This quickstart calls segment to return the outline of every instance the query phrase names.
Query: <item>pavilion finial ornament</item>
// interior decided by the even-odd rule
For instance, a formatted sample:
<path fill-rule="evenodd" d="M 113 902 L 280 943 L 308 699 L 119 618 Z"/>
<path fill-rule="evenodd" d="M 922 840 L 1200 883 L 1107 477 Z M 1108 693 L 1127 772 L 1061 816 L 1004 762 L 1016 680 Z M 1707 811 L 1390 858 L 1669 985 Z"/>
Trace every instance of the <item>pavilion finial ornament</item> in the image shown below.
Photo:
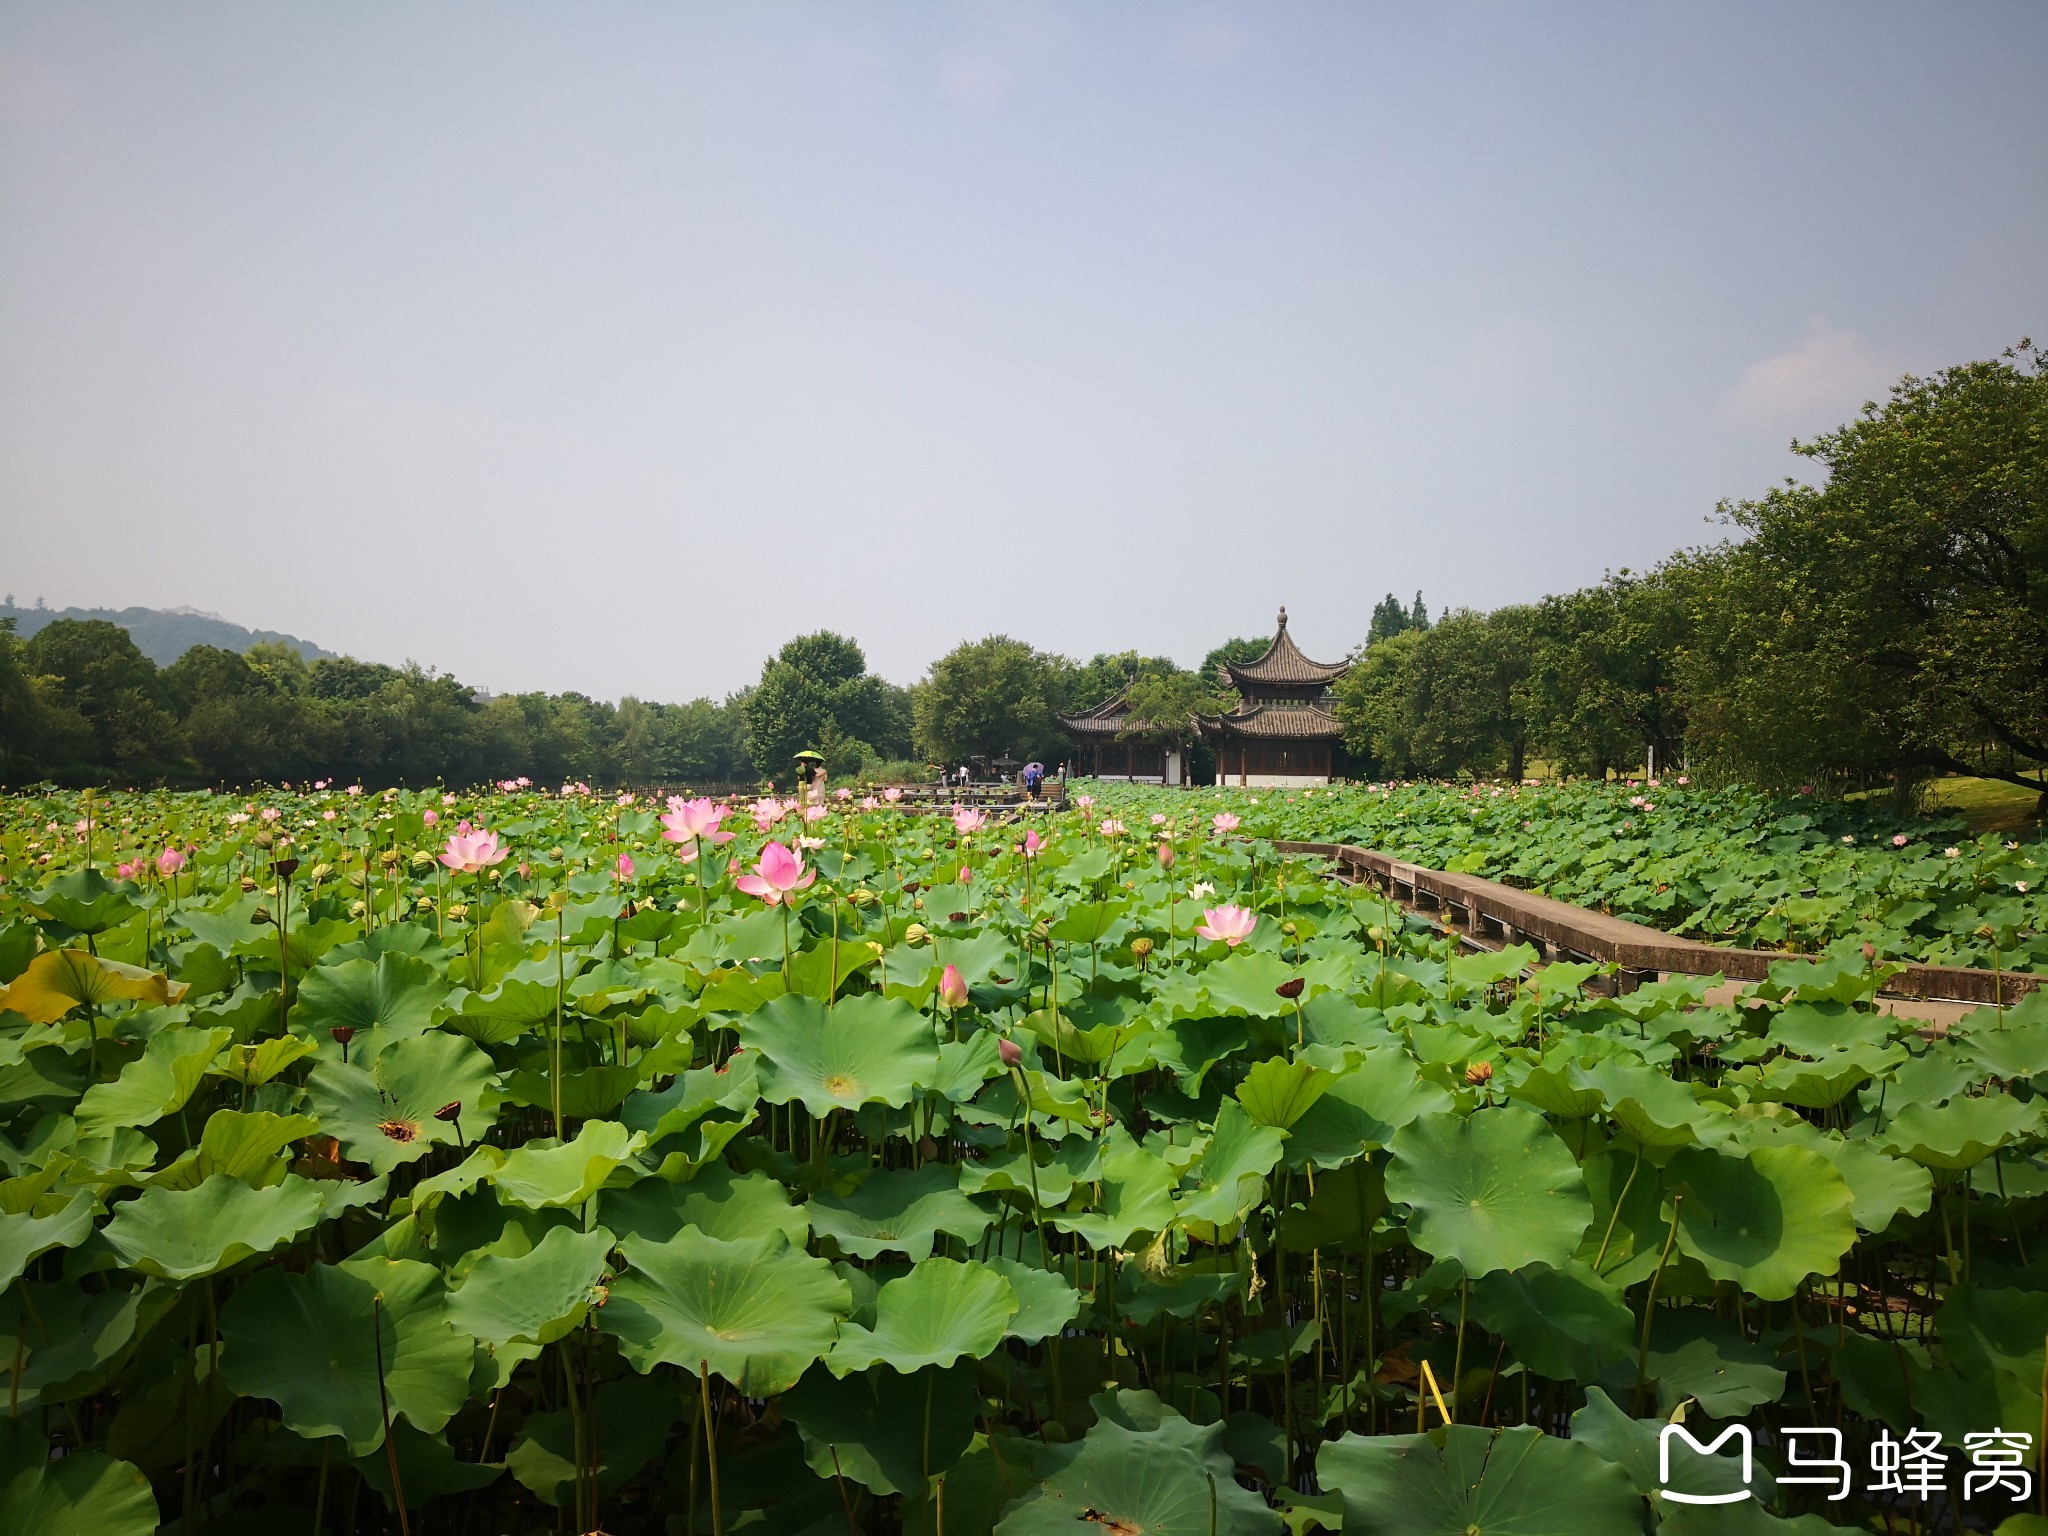
<path fill-rule="evenodd" d="M 1278 615 L 1278 627 L 1283 630 L 1286 628 L 1288 622 L 1286 609 L 1284 605 L 1279 608 Z"/>

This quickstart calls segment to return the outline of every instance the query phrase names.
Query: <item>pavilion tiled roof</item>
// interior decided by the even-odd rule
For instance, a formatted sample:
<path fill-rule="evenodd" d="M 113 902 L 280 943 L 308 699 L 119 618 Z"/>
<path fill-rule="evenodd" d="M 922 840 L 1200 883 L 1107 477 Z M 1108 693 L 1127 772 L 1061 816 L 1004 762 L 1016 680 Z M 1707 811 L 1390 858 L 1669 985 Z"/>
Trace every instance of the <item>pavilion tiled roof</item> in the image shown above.
<path fill-rule="evenodd" d="M 1342 736 L 1342 727 L 1328 709 L 1319 704 L 1292 706 L 1265 704 L 1254 704 L 1219 716 L 1197 716 L 1197 723 L 1204 735 L 1293 740 L 1336 739 Z"/>
<path fill-rule="evenodd" d="M 1266 651 L 1249 663 L 1221 663 L 1228 684 L 1241 689 L 1249 685 L 1302 687 L 1329 684 L 1348 671 L 1348 663 L 1327 664 L 1314 661 L 1304 655 L 1290 638 L 1285 607 L 1279 610 L 1277 630 Z"/>
<path fill-rule="evenodd" d="M 1114 736 L 1129 729 L 1145 729 L 1145 722 L 1130 721 L 1127 699 L 1129 683 L 1108 699 L 1086 710 L 1071 714 L 1056 712 L 1055 717 L 1069 733 L 1078 736 L 1093 735 Z"/>

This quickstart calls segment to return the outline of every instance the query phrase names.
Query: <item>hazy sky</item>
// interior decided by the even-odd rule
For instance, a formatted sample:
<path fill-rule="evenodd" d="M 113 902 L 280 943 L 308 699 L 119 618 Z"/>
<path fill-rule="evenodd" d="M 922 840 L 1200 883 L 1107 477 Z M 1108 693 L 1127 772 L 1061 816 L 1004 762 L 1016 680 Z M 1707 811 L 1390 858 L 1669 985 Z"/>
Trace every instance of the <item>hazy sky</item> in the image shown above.
<path fill-rule="evenodd" d="M 737 687 L 789 635 L 825 625 L 859 637 L 877 671 L 906 682 L 959 639 L 1001 630 L 1074 655 L 1134 647 L 1191 661 L 1227 635 L 1265 633 L 1283 601 L 1309 653 L 1334 658 L 1361 638 L 1381 592 L 1484 607 L 1570 588 L 1713 536 L 1712 507 L 1799 469 L 1786 440 L 1838 423 L 1905 369 L 1928 370 L 2048 333 L 2048 5 L 2014 4 L 784 4 L 0 3 L 0 586 L 59 605 L 193 605 L 378 660 L 422 659 L 482 685 L 680 698 Z"/>

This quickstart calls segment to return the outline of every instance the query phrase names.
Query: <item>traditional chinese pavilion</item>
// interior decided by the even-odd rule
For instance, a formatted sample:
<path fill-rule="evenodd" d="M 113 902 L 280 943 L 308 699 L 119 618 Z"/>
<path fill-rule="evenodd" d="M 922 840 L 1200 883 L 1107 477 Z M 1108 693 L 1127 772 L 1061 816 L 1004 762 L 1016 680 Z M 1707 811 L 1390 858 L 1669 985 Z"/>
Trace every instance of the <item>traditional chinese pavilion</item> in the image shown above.
<path fill-rule="evenodd" d="M 1183 754 L 1179 749 L 1145 741 L 1120 739 L 1120 734 L 1133 728 L 1128 702 L 1128 685 L 1107 700 L 1081 713 L 1056 715 L 1074 746 L 1072 767 L 1076 775 L 1167 784 L 1183 783 Z"/>
<path fill-rule="evenodd" d="M 1326 785 L 1345 768 L 1341 728 L 1328 707 L 1331 686 L 1348 671 L 1348 663 L 1329 664 L 1311 660 L 1291 641 L 1285 607 L 1279 610 L 1276 634 L 1264 653 L 1249 663 L 1220 665 L 1221 680 L 1240 695 L 1238 706 L 1229 713 L 1195 719 L 1202 737 L 1212 745 L 1217 761 L 1217 783 L 1250 786 L 1293 787 Z"/>

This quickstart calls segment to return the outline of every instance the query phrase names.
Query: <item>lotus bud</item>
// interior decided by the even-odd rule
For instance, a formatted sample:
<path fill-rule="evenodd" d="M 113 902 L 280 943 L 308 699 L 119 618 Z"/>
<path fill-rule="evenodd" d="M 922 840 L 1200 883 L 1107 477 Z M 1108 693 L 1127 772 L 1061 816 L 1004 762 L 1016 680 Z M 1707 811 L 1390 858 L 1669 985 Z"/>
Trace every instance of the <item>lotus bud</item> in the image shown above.
<path fill-rule="evenodd" d="M 913 909 L 922 912 L 925 908 L 925 903 L 923 897 L 918 897 L 913 900 Z"/>
<path fill-rule="evenodd" d="M 1866 962 L 1875 961 L 1877 951 L 1874 944 L 1866 941 L 1861 947 L 1861 952 Z"/>
<path fill-rule="evenodd" d="M 271 847 L 274 841 L 273 834 L 267 830 L 257 832 L 254 839 L 258 847 L 266 848 Z"/>
<path fill-rule="evenodd" d="M 1465 1081 L 1470 1086 L 1481 1087 L 1489 1083 L 1494 1075 L 1494 1067 L 1490 1061 L 1480 1060 L 1469 1064 L 1464 1074 Z"/>
<path fill-rule="evenodd" d="M 968 1002 L 969 992 L 963 977 L 957 967 L 949 964 L 944 968 L 938 989 L 939 1001 L 950 1010 L 960 1008 Z"/>
<path fill-rule="evenodd" d="M 396 849 L 385 849 L 379 853 L 379 864 L 388 870 L 398 864 L 400 857 Z"/>
<path fill-rule="evenodd" d="M 240 880 L 240 887 L 244 894 L 253 893 L 257 888 L 257 883 L 253 878 L 245 877 Z"/>
<path fill-rule="evenodd" d="M 323 862 L 315 865 L 310 872 L 309 877 L 315 883 L 321 882 L 334 872 L 332 865 Z"/>
<path fill-rule="evenodd" d="M 268 907 L 259 905 L 250 915 L 250 924 L 258 926 L 274 923 L 274 917 Z"/>
<path fill-rule="evenodd" d="M 1141 936 L 1132 941 L 1130 947 L 1132 954 L 1141 961 L 1150 955 L 1154 949 L 1154 942 L 1150 937 Z"/>
<path fill-rule="evenodd" d="M 469 911 L 468 903 L 453 903 L 447 910 L 447 917 L 457 921 L 461 921 L 467 918 Z"/>
<path fill-rule="evenodd" d="M 1275 989 L 1276 993 L 1283 998 L 1291 1001 L 1299 998 L 1304 990 L 1305 984 L 1304 978 L 1297 976 L 1277 985 Z"/>
<path fill-rule="evenodd" d="M 366 903 L 360 900 L 356 900 L 350 904 L 350 916 L 354 918 L 360 918 L 364 916 L 367 910 Z"/>
<path fill-rule="evenodd" d="M 1157 858 L 1160 868 L 1170 870 L 1176 862 L 1176 856 L 1170 843 L 1162 842 L 1157 846 Z"/>
<path fill-rule="evenodd" d="M 1296 924 L 1290 921 L 1282 924 L 1281 929 L 1283 936 L 1291 939 L 1298 936 L 1298 929 Z"/>
<path fill-rule="evenodd" d="M 903 937 L 906 944 L 914 947 L 924 945 L 930 938 L 929 932 L 921 923 L 911 923 L 906 930 Z"/>
<path fill-rule="evenodd" d="M 1006 1068 L 1016 1068 L 1022 1063 L 1023 1055 L 1022 1048 L 1009 1038 L 1001 1038 L 998 1042 L 999 1057 Z"/>

